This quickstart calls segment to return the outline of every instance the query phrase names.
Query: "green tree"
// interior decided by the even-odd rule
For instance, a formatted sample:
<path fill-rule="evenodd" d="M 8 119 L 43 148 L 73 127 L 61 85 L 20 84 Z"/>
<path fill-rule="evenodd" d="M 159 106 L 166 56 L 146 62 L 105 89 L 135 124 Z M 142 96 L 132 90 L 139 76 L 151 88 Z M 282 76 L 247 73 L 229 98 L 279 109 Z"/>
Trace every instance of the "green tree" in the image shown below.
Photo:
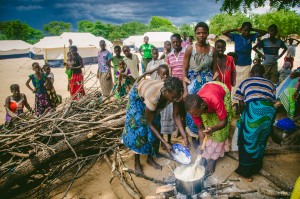
<path fill-rule="evenodd" d="M 225 11 L 226 12 L 231 13 L 239 11 L 242 6 L 244 10 L 245 11 L 249 10 L 253 5 L 256 9 L 258 7 L 262 7 L 266 5 L 266 3 L 269 3 L 270 7 L 275 9 L 278 10 L 287 10 L 290 8 L 299 7 L 300 5 L 300 1 L 298 0 L 223 0 L 221 11 Z M 221 0 L 216 0 L 214 1 L 218 2 Z"/>
<path fill-rule="evenodd" d="M 278 11 L 275 11 L 260 15 L 257 14 L 253 16 L 254 25 L 255 24 L 257 24 L 257 27 L 261 29 L 267 30 L 270 24 L 276 24 L 278 27 L 280 36 L 285 37 L 291 34 L 299 34 L 300 32 L 300 14 L 299 14 L 294 11 L 289 11 L 282 10 Z"/>
<path fill-rule="evenodd" d="M 150 28 L 153 29 L 163 27 L 173 27 L 172 23 L 167 19 L 162 17 L 154 16 L 152 16 L 150 23 Z"/>
<path fill-rule="evenodd" d="M 48 22 L 50 23 L 44 25 L 43 27 L 43 31 L 48 35 L 52 35 L 56 36 L 60 35 L 64 32 L 70 32 L 71 30 L 71 23 L 68 23 L 60 21 L 51 21 L 53 22 Z"/>
<path fill-rule="evenodd" d="M 24 23 L 19 20 L 12 20 L 10 21 L 4 22 L 0 22 L 0 38 L 1 40 L 5 39 L 14 40 L 22 40 L 32 44 L 36 42 L 44 36 L 41 31 L 39 31 L 31 27 L 25 23 Z"/>
<path fill-rule="evenodd" d="M 94 23 L 90 21 L 86 20 L 81 20 L 83 21 L 79 21 L 77 24 L 78 28 L 78 32 L 90 32 L 90 33 L 92 32 L 94 27 Z"/>
<path fill-rule="evenodd" d="M 210 33 L 215 34 L 218 36 L 222 34 L 220 33 L 224 30 L 236 28 L 241 27 L 242 23 L 246 21 L 253 23 L 253 19 L 252 19 L 248 17 L 244 14 L 240 12 L 238 12 L 231 15 L 226 13 L 217 14 L 212 17 L 209 19 L 209 23 Z"/>
<path fill-rule="evenodd" d="M 180 28 L 180 33 L 182 36 L 183 32 L 186 32 L 187 36 L 194 36 L 195 34 L 194 33 L 194 29 L 191 25 L 185 24 L 183 24 Z"/>
<path fill-rule="evenodd" d="M 134 22 L 124 23 L 122 24 L 121 29 L 121 34 L 123 38 L 128 37 L 132 35 L 139 35 L 143 34 L 148 31 L 149 31 L 149 27 L 145 24 L 141 23 L 142 22 L 132 21 Z"/>

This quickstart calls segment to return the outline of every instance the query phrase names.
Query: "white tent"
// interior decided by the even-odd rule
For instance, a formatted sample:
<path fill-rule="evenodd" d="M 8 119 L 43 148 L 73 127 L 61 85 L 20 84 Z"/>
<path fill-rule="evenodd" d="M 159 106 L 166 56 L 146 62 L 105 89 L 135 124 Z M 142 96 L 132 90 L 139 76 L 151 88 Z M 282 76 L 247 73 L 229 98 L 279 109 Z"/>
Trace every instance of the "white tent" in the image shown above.
<path fill-rule="evenodd" d="M 83 59 L 84 64 L 89 64 L 97 62 L 97 53 L 99 50 L 99 41 L 103 39 L 106 41 L 108 47 L 112 46 L 111 42 L 101 37 L 97 37 L 90 33 L 72 33 L 68 32 L 63 34 L 59 36 L 45 37 L 37 43 L 33 45 L 31 51 L 37 58 L 43 57 L 47 63 L 54 67 L 59 67 L 63 66 L 64 61 L 66 61 L 66 55 L 69 50 L 69 39 L 72 39 L 74 45 L 78 47 L 78 52 Z"/>
<path fill-rule="evenodd" d="M 18 58 L 23 57 L 27 57 L 29 56 L 29 52 L 31 45 L 21 40 L 1 40 L 0 43 L 0 59 Z"/>
<path fill-rule="evenodd" d="M 140 35 L 136 36 L 131 36 L 126 39 L 123 41 L 123 45 L 126 45 L 131 47 L 132 46 L 137 49 L 144 43 L 143 41 L 144 35 Z"/>
<path fill-rule="evenodd" d="M 149 43 L 154 45 L 156 47 L 161 48 L 159 47 L 164 47 L 164 42 L 166 41 L 170 41 L 170 38 L 173 33 L 171 32 L 147 32 L 143 35 L 149 37 Z"/>

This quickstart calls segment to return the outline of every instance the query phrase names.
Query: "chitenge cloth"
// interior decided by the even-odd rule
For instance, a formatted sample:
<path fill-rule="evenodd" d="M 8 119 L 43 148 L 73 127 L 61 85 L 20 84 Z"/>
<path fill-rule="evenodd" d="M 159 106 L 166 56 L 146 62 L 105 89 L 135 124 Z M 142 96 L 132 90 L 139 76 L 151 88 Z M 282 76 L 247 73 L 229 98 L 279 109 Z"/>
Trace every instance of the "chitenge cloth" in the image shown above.
<path fill-rule="evenodd" d="M 272 127 L 275 119 L 275 115 L 276 111 L 274 107 L 272 102 L 268 100 L 255 100 L 247 103 L 240 119 L 237 123 L 238 131 L 239 162 L 239 166 L 235 172 L 247 178 L 252 176 L 252 174 L 258 173 L 262 166 L 263 157 L 268 138 L 272 131 Z"/>
<path fill-rule="evenodd" d="M 143 98 L 138 95 L 138 91 L 135 84 L 131 90 L 129 94 L 128 104 L 126 110 L 126 116 L 125 127 L 122 136 L 123 144 L 128 148 L 139 154 L 146 154 L 156 156 L 158 151 L 160 142 L 152 132 L 150 128 L 147 123 L 145 111 L 146 110 L 146 106 Z M 160 115 L 161 114 L 157 113 L 154 119 L 153 123 L 156 129 L 160 132 Z"/>

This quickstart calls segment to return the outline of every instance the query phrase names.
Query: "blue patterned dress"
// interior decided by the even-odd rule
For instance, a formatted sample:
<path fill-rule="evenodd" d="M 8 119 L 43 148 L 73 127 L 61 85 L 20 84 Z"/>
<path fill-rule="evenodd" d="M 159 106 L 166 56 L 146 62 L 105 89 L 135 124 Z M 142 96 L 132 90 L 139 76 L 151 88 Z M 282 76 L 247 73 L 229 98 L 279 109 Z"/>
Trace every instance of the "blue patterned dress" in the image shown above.
<path fill-rule="evenodd" d="M 196 94 L 204 84 L 213 80 L 212 68 L 213 64 L 213 47 L 211 46 L 208 54 L 203 54 L 197 53 L 195 44 L 194 43 L 192 54 L 190 58 L 188 74 L 188 78 L 191 82 L 188 86 L 188 94 Z M 197 127 L 194 122 L 191 115 L 187 112 L 186 119 L 186 124 L 192 133 L 197 134 L 198 134 L 198 130 Z"/>
<path fill-rule="evenodd" d="M 158 151 L 160 142 L 158 138 L 153 134 L 148 124 L 147 123 L 145 111 L 146 109 L 146 104 L 144 98 L 140 96 L 137 87 L 135 83 L 129 94 L 129 98 L 126 110 L 126 116 L 125 127 L 122 136 L 123 144 L 128 148 L 129 148 L 135 152 L 141 154 L 146 154 L 156 156 Z M 153 121 L 153 124 L 160 133 L 160 112 L 167 104 L 163 105 L 161 108 L 157 107 L 155 111 L 155 117 Z M 162 82 L 159 86 L 152 86 L 151 89 L 157 90 L 160 95 L 160 90 L 163 86 L 163 82 L 158 80 L 140 80 L 143 81 L 151 81 Z"/>
<path fill-rule="evenodd" d="M 275 100 L 275 88 L 273 84 L 268 80 L 263 78 L 257 77 L 253 77 L 245 80 L 241 83 L 234 97 L 237 100 L 243 100 L 246 104 L 245 109 L 242 114 L 239 121 L 237 121 L 238 133 L 239 161 L 239 166 L 235 172 L 247 178 L 258 172 L 262 168 L 263 158 L 264 153 L 268 138 L 272 131 L 272 127 L 275 121 L 276 111 L 273 105 L 273 101 Z"/>

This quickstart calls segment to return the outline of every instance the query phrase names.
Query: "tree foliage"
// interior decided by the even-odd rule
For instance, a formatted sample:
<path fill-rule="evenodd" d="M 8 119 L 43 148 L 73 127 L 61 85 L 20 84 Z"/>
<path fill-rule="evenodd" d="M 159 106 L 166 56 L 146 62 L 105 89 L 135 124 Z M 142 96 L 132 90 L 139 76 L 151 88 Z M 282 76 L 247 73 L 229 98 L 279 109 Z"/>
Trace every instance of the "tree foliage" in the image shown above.
<path fill-rule="evenodd" d="M 43 31 L 44 31 L 46 35 L 51 35 L 56 36 L 60 35 L 64 32 L 70 32 L 71 30 L 71 23 L 68 23 L 60 21 L 51 21 L 53 22 L 49 22 L 49 23 L 44 25 L 43 27 Z"/>
<path fill-rule="evenodd" d="M 215 35 L 220 35 L 223 30 L 236 28 L 241 27 L 242 23 L 246 21 L 251 22 L 254 28 L 258 28 L 266 31 L 271 24 L 276 24 L 279 30 L 279 34 L 284 37 L 291 34 L 299 34 L 300 30 L 300 15 L 293 11 L 289 11 L 281 10 L 279 11 L 275 11 L 260 15 L 256 14 L 247 16 L 240 12 L 235 13 L 232 15 L 225 13 L 215 15 L 209 19 L 210 25 L 210 33 L 217 34 Z"/>
<path fill-rule="evenodd" d="M 236 28 L 241 27 L 242 23 L 246 21 L 253 23 L 253 20 L 248 17 L 244 14 L 240 12 L 237 12 L 232 15 L 225 13 L 217 14 L 212 17 L 209 19 L 209 23 L 210 33 L 218 35 L 221 35 L 221 32 L 224 30 Z"/>
<path fill-rule="evenodd" d="M 19 20 L 10 20 L 12 21 L 0 22 L 0 39 L 3 40 L 5 39 L 10 40 L 22 40 L 32 44 L 36 42 L 43 37 L 42 31 L 36 30 L 25 23 L 24 23 Z"/>
<path fill-rule="evenodd" d="M 180 33 L 182 36 L 183 32 L 186 32 L 187 36 L 194 36 L 194 27 L 192 25 L 184 24 L 180 27 Z"/>
<path fill-rule="evenodd" d="M 171 22 L 167 19 L 162 17 L 154 16 L 152 16 L 150 23 L 150 27 L 151 29 L 155 29 L 163 27 L 171 27 L 173 26 Z"/>
<path fill-rule="evenodd" d="M 266 3 L 269 3 L 270 7 L 275 9 L 278 10 L 287 10 L 290 8 L 299 7 L 300 5 L 300 1 L 298 0 L 223 0 L 221 11 L 224 11 L 228 13 L 231 13 L 239 11 L 241 8 L 242 7 L 246 13 L 247 10 L 251 10 L 251 7 L 254 6 L 255 8 L 260 7 L 262 7 L 266 5 Z M 216 2 L 219 2 L 221 0 L 216 0 Z"/>

